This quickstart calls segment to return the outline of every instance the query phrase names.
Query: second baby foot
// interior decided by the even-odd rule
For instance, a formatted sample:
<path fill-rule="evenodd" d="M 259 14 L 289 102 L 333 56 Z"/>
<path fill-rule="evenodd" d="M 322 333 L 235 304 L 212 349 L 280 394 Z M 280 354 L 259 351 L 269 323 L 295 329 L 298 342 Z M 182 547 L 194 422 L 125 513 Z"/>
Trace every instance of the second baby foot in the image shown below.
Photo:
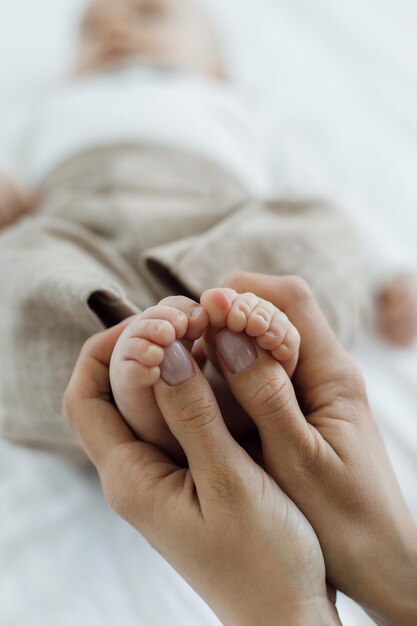
<path fill-rule="evenodd" d="M 298 361 L 300 342 L 300 336 L 297 330 L 285 314 L 272 304 L 252 293 L 240 294 L 229 288 L 208 289 L 201 297 L 201 304 L 209 315 L 211 329 L 205 334 L 211 344 L 213 337 L 219 330 L 225 328 L 236 333 L 244 332 L 249 336 L 254 338 L 259 347 L 270 352 L 275 359 L 279 361 L 290 377 L 293 375 Z"/>
<path fill-rule="evenodd" d="M 153 386 L 159 380 L 161 373 L 160 365 L 165 362 L 166 377 L 172 378 L 172 384 L 178 384 L 180 373 L 175 367 L 178 347 L 178 341 L 191 346 L 193 342 L 201 336 L 208 324 L 208 314 L 196 302 L 181 296 L 166 299 L 159 304 L 133 317 L 131 322 L 122 333 L 114 349 L 110 366 L 110 376 L 112 391 L 116 405 L 133 432 L 142 440 L 162 448 L 176 460 L 183 458 L 182 450 L 168 428 L 160 412 L 154 396 Z"/>

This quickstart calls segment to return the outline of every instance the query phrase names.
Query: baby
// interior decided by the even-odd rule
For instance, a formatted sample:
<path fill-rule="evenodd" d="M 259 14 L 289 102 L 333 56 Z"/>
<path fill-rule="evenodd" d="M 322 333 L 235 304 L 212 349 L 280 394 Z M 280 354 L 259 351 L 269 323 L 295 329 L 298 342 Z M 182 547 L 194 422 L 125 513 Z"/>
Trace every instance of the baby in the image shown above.
<path fill-rule="evenodd" d="M 3 157 L 5 173 L 0 176 L 0 218 L 7 227 L 0 234 L 0 272 L 3 292 L 0 313 L 0 434 L 13 440 L 73 451 L 78 446 L 64 421 L 59 419 L 62 396 L 84 340 L 98 330 L 135 315 L 115 351 L 111 373 L 115 399 L 125 417 L 139 436 L 154 423 L 159 441 L 164 429 L 153 400 L 152 385 L 157 380 L 164 347 L 172 357 L 177 340 L 195 340 L 207 326 L 245 330 L 292 372 L 297 357 L 297 333 L 283 315 L 254 297 L 207 290 L 222 283 L 234 271 L 300 275 L 308 281 L 340 340 L 350 343 L 360 327 L 366 300 L 362 267 L 355 234 L 348 220 L 333 207 L 317 198 L 266 198 L 270 189 L 257 117 L 228 80 L 219 46 L 208 20 L 191 0 L 92 0 L 84 16 L 73 78 L 37 102 L 31 102 L 30 112 L 4 143 Z M 401 301 L 414 301 L 415 281 L 401 279 Z M 388 292 L 381 307 L 386 319 L 393 315 Z M 411 339 L 414 306 L 409 305 L 405 322 Z M 128 393 L 130 372 L 136 372 L 135 388 Z M 199 311 L 202 317 L 184 321 L 188 311 Z M 15 218 L 24 215 L 31 204 L 34 210 L 14 224 Z M 212 331 L 206 330 L 204 341 L 209 342 Z M 15 182 L 20 176 L 29 190 Z M 202 296 L 203 310 L 194 304 Z M 180 293 L 173 302 L 164 299 Z M 162 308 L 151 308 L 162 299 Z"/>
<path fill-rule="evenodd" d="M 95 0 L 89 4 L 82 21 L 80 45 L 74 70 L 75 77 L 93 77 L 108 69 L 108 77 L 118 69 L 118 83 L 107 82 L 112 89 L 124 89 L 122 74 L 133 60 L 139 68 L 154 72 L 163 71 L 197 77 L 204 77 L 219 81 L 226 81 L 226 71 L 215 35 L 208 21 L 195 3 L 187 0 Z M 32 132 L 27 128 L 5 146 L 3 160 L 9 171 L 17 170 L 33 188 L 38 187 L 56 165 L 77 152 L 112 141 L 149 140 L 183 145 L 187 148 L 196 148 L 190 143 L 191 129 L 187 131 L 188 138 L 163 135 L 156 120 L 144 119 L 141 129 L 128 120 L 125 128 L 121 125 L 106 137 L 99 125 L 90 133 L 86 132 L 102 100 L 105 119 L 111 114 L 122 116 L 128 96 L 132 96 L 136 106 L 136 118 L 144 115 L 136 96 L 142 97 L 141 90 L 150 101 L 152 112 L 158 117 L 158 96 L 165 95 L 167 102 L 174 91 L 179 92 L 177 83 L 171 93 L 155 94 L 155 75 L 151 79 L 153 90 L 143 76 L 127 76 L 127 83 L 138 82 L 137 89 L 122 97 L 123 102 L 106 104 L 105 80 L 92 84 L 89 91 L 86 83 L 73 90 L 73 102 L 67 102 L 67 111 L 62 100 L 71 99 L 71 91 L 56 94 L 50 107 L 55 109 L 56 125 L 50 119 L 49 128 L 44 127 L 45 139 L 34 142 L 30 135 L 36 134 L 35 125 L 43 127 L 38 115 L 32 119 Z M 409 345 L 417 338 L 417 275 L 403 275 L 392 279 L 380 289 L 377 299 L 377 321 L 379 329 L 385 338 L 397 345 Z M 0 226 L 6 226 L 35 205 L 35 195 L 7 173 L 0 171 Z M 258 159 L 254 158 L 245 172 L 241 166 L 240 173 L 242 178 L 252 191 L 265 190 L 265 180 Z M 199 152 L 203 141 L 208 156 L 219 158 L 219 145 L 213 144 L 211 153 L 207 136 L 210 129 L 208 124 L 204 141 L 200 127 L 197 139 Z M 229 114 L 236 118 L 232 122 L 250 125 L 250 119 L 241 117 L 242 111 L 233 110 L 236 104 L 229 95 Z M 55 131 L 60 121 L 70 123 L 67 133 L 57 142 Z M 33 155 L 25 156 L 26 172 L 22 172 L 21 157 L 18 165 L 14 163 L 13 152 L 20 158 L 23 147 Z M 225 164 L 236 173 L 239 169 L 238 158 L 231 159 L 231 151 Z M 250 147 L 247 135 L 246 157 L 250 149 L 257 153 L 260 147 L 254 142 Z M 85 107 L 84 119 L 76 118 L 76 108 Z M 70 106 L 75 108 L 70 120 L 63 118 Z M 88 94 L 101 86 L 103 92 L 95 97 Z M 227 153 L 223 145 L 223 157 Z M 124 111 L 126 117 L 132 113 Z"/>

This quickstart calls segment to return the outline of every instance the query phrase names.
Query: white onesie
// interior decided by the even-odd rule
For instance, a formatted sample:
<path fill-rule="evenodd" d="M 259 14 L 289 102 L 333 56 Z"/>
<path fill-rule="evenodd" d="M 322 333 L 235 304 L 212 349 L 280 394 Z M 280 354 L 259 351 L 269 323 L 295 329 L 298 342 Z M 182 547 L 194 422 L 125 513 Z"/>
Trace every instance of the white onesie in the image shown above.
<path fill-rule="evenodd" d="M 168 146 L 188 150 L 213 161 L 237 177 L 248 190 L 261 195 L 269 194 L 269 186 L 262 130 L 256 113 L 240 96 L 235 89 L 227 84 L 162 69 L 132 65 L 117 70 L 67 82 L 37 102 L 31 102 L 17 124 L 8 126 L 0 135 L 0 167 L 14 172 L 16 177 L 30 186 L 38 186 L 54 168 L 66 159 L 92 148 L 129 143 L 142 143 Z"/>

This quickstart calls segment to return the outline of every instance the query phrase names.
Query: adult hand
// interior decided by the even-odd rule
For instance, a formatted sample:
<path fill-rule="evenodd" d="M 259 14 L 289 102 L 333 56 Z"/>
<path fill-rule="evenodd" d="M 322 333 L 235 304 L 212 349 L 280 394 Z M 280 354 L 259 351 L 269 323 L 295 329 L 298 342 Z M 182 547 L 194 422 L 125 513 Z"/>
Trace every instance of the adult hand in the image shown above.
<path fill-rule="evenodd" d="M 217 352 L 223 372 L 234 395 L 256 424 L 260 434 L 265 465 L 271 475 L 309 519 L 319 537 L 331 583 L 355 599 L 381 624 L 411 626 L 417 624 L 417 533 L 415 524 L 401 494 L 378 429 L 369 407 L 365 386 L 361 373 L 336 340 L 308 287 L 300 279 L 241 274 L 231 278 L 226 285 L 240 292 L 252 292 L 270 301 L 285 312 L 301 333 L 301 350 L 299 364 L 293 380 L 297 394 L 281 366 L 268 354 L 260 350 L 254 363 L 243 372 L 232 374 L 226 368 L 227 355 L 222 354 L 221 346 L 230 343 L 217 340 Z"/>
<path fill-rule="evenodd" d="M 323 558 L 317 538 L 308 522 L 278 486 L 246 453 L 231 436 L 224 423 L 210 386 L 194 361 L 192 378 L 180 386 L 173 388 L 160 379 L 155 388 L 158 402 L 168 425 L 186 453 L 190 468 L 177 467 L 160 449 L 136 440 L 113 404 L 109 378 L 109 364 L 115 343 L 128 321 L 90 339 L 82 351 L 64 399 L 65 413 L 99 472 L 105 495 L 114 510 L 139 530 L 206 601 L 225 624 L 254 625 L 340 624 L 334 605 L 327 596 Z M 184 348 L 184 358 L 191 358 Z"/>

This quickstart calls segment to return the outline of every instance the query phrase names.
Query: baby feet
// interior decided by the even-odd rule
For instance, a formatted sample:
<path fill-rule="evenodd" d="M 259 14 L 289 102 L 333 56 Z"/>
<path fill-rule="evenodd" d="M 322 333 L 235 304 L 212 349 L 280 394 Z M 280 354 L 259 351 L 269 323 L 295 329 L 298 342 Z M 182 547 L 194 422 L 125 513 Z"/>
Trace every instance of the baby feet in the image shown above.
<path fill-rule="evenodd" d="M 159 304 L 134 317 L 120 337 L 114 349 L 110 367 L 110 379 L 115 402 L 126 421 L 139 438 L 164 449 L 176 460 L 183 455 L 180 447 L 169 430 L 160 412 L 153 393 L 153 387 L 161 376 L 161 369 L 165 382 L 172 385 L 182 384 L 192 376 L 193 366 L 189 359 L 185 359 L 178 341 L 189 350 L 200 337 L 208 355 L 212 354 L 216 336 L 224 329 L 237 333 L 244 332 L 255 340 L 259 347 L 269 351 L 274 358 L 282 364 L 291 377 L 297 364 L 300 342 L 299 333 L 284 314 L 270 303 L 252 294 L 239 294 L 233 290 L 222 288 L 206 291 L 201 297 L 201 306 L 189 299 L 182 296 L 167 298 Z M 236 354 L 235 363 L 228 363 L 229 369 L 235 365 L 236 372 L 243 368 L 239 360 L 243 357 Z M 254 344 L 248 338 L 248 348 L 256 355 Z"/>
<path fill-rule="evenodd" d="M 201 304 L 209 315 L 211 329 L 206 333 L 209 343 L 213 343 L 213 337 L 217 334 L 216 329 L 227 329 L 236 333 L 244 332 L 250 337 L 254 338 L 259 347 L 270 352 L 273 357 L 282 364 L 290 377 L 293 375 L 298 359 L 300 343 L 300 336 L 297 330 L 285 314 L 269 302 L 251 293 L 239 294 L 235 290 L 224 288 L 205 291 L 201 298 Z"/>
<path fill-rule="evenodd" d="M 170 453 L 176 460 L 183 452 L 169 430 L 160 412 L 154 396 L 153 387 L 161 377 L 161 366 L 164 361 L 164 377 L 167 383 L 174 385 L 180 384 L 192 375 L 192 361 L 181 359 L 182 352 L 178 344 L 179 340 L 187 348 L 191 348 L 195 340 L 201 337 L 209 322 L 208 315 L 201 306 L 187 298 L 180 296 L 170 298 L 134 317 L 121 335 L 114 349 L 110 365 L 110 381 L 115 402 L 119 410 L 133 431 L 140 439 L 158 446 Z"/>

